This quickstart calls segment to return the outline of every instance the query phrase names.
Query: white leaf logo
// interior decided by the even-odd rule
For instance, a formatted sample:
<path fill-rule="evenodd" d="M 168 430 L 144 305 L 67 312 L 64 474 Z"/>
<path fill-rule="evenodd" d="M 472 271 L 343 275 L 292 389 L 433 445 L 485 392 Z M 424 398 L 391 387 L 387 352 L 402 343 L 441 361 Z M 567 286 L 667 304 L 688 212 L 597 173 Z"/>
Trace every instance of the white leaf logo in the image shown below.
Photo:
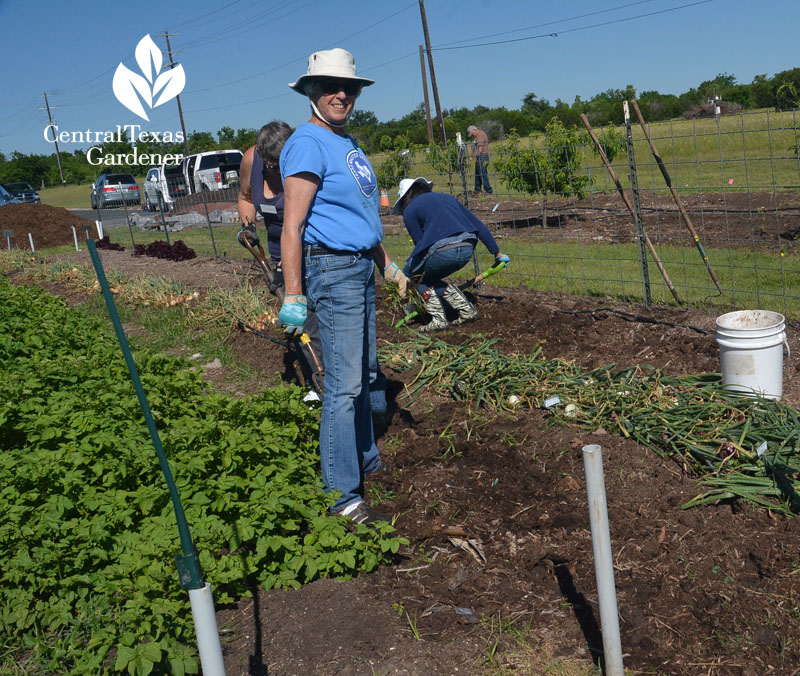
<path fill-rule="evenodd" d="M 156 75 L 160 71 L 162 63 L 162 55 L 160 50 L 148 34 L 140 40 L 135 49 L 135 57 L 141 71 L 149 82 L 153 83 L 153 71 Z"/>
<path fill-rule="evenodd" d="M 115 72 L 112 85 L 114 95 L 125 107 L 138 116 L 149 121 L 143 102 L 149 108 L 156 107 L 178 96 L 185 86 L 186 80 L 184 68 L 180 65 L 161 73 L 163 61 L 161 52 L 148 33 L 141 39 L 135 49 L 136 61 L 143 75 L 139 75 L 120 63 Z M 157 96 L 156 102 L 152 100 Z"/>

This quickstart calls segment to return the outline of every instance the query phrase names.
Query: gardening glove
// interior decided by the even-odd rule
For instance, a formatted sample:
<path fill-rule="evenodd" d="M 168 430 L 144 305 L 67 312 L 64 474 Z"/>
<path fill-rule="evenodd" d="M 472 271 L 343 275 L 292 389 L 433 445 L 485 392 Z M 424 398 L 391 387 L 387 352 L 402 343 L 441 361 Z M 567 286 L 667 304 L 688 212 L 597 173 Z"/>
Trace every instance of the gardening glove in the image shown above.
<path fill-rule="evenodd" d="M 401 298 L 405 298 L 407 294 L 407 289 L 409 281 L 407 277 L 398 267 L 393 261 L 383 271 L 383 275 L 386 281 L 396 283 L 399 289 L 399 294 Z"/>
<path fill-rule="evenodd" d="M 248 222 L 239 232 L 237 236 L 237 241 L 244 246 L 242 239 L 246 239 L 253 248 L 260 244 L 260 240 L 257 233 L 255 225 L 253 222 Z"/>
<path fill-rule="evenodd" d="M 271 293 L 276 294 L 278 289 L 284 286 L 284 279 L 283 274 L 282 267 L 280 262 L 278 262 L 273 271 L 273 279 L 272 283 L 268 287 Z"/>
<path fill-rule="evenodd" d="M 307 300 L 304 295 L 296 294 L 286 294 L 283 304 L 278 317 L 280 324 L 285 327 L 285 332 L 290 335 L 298 336 L 303 333 L 303 329 L 307 316 Z"/>
<path fill-rule="evenodd" d="M 506 255 L 501 252 L 498 252 L 495 257 L 496 264 L 502 263 L 506 265 L 510 264 L 510 257 Z"/>

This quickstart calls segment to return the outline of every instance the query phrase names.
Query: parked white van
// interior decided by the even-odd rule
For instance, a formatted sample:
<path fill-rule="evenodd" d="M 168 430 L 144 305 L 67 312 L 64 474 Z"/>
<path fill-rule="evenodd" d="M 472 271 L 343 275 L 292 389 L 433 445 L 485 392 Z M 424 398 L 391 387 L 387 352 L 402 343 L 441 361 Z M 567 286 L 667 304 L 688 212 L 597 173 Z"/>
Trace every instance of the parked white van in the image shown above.
<path fill-rule="evenodd" d="M 145 208 L 149 211 L 156 211 L 159 207 L 159 196 L 163 209 L 172 209 L 177 199 L 186 196 L 188 192 L 181 162 L 176 165 L 171 163 L 149 168 L 143 187 Z"/>
<path fill-rule="evenodd" d="M 195 193 L 205 190 L 213 191 L 236 187 L 239 185 L 239 172 L 243 154 L 240 150 L 220 150 L 198 153 L 184 157 L 182 164 L 184 177 L 191 193 Z"/>

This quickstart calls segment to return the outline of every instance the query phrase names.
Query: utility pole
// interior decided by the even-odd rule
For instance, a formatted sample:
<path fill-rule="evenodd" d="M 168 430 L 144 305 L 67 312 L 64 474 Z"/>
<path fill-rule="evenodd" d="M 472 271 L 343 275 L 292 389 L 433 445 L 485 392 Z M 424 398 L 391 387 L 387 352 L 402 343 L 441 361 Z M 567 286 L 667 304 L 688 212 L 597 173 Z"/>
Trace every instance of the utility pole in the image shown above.
<path fill-rule="evenodd" d="M 44 92 L 44 96 L 49 123 L 50 127 L 53 132 L 54 142 L 57 158 L 57 162 L 63 187 L 66 187 L 66 183 L 60 158 L 60 153 L 57 141 L 57 135 L 55 132 L 55 126 L 52 117 L 48 99 L 46 92 Z"/>
<path fill-rule="evenodd" d="M 190 154 L 188 140 L 184 120 L 181 103 L 179 94 L 176 98 L 181 128 L 183 133 L 185 154 L 188 156 Z M 165 29 L 164 34 L 158 34 L 157 37 L 165 37 L 166 40 L 167 50 L 170 62 L 170 69 L 174 68 L 176 65 L 173 60 L 173 53 L 170 44 L 170 37 L 177 36 L 177 33 L 171 34 Z"/>
<path fill-rule="evenodd" d="M 428 59 L 431 78 L 431 85 L 433 90 L 434 100 L 440 131 L 440 138 L 442 145 L 446 145 L 446 135 L 442 113 L 439 98 L 432 53 L 428 28 L 424 4 L 424 0 L 419 0 L 420 9 L 423 29 Z"/>
<path fill-rule="evenodd" d="M 424 94 L 424 103 L 426 119 L 429 146 L 432 147 L 434 143 L 433 136 L 433 132 L 430 108 L 426 71 L 423 50 L 423 46 L 419 44 L 419 51 L 421 71 L 423 92 Z"/>

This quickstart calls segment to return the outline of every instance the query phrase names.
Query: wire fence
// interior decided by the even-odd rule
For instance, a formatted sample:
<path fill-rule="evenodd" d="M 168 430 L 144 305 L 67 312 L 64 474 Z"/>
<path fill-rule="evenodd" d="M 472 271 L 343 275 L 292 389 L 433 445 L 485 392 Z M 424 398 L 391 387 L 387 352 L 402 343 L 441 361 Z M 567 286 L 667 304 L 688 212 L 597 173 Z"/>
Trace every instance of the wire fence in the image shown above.
<path fill-rule="evenodd" d="M 447 148 L 410 148 L 371 157 L 382 186 L 381 216 L 386 234 L 385 244 L 394 258 L 403 261 L 413 248 L 400 217 L 391 210 L 401 178 L 423 176 L 434 182 L 434 190 L 453 194 L 490 228 L 504 253 L 513 257 L 512 265 L 491 280 L 493 284 L 519 285 L 546 292 L 615 298 L 635 303 L 689 306 L 709 310 L 746 308 L 778 311 L 791 318 L 800 318 L 800 134 L 796 112 L 760 112 L 641 125 L 632 112 L 629 126 L 592 130 L 609 160 L 607 168 L 588 131 L 558 129 L 519 140 L 512 135 L 491 144 L 488 177 L 492 192 L 480 190 L 469 144 L 453 144 Z M 151 227 L 183 217 L 187 229 L 173 238 L 191 239 L 198 252 L 217 256 L 237 250 L 225 233 L 215 237 L 213 229 L 238 220 L 234 212 L 239 186 L 232 175 L 227 188 L 212 190 L 191 190 L 179 176 L 159 178 L 140 187 L 139 202 L 150 207 Z M 132 217 L 126 206 L 95 210 L 96 218 L 108 225 L 129 223 Z M 480 245 L 473 271 L 485 269 L 493 261 Z M 210 233 L 206 243 L 198 228 Z"/>
<path fill-rule="evenodd" d="M 475 164 L 466 152 L 461 162 L 454 152 L 447 171 L 424 150 L 406 153 L 402 177 L 424 176 L 435 183 L 434 190 L 453 193 L 490 227 L 502 250 L 513 257 L 513 263 L 496 282 L 525 285 L 539 290 L 585 296 L 609 296 L 634 302 L 714 308 L 765 308 L 800 318 L 800 166 L 796 112 L 769 112 L 657 123 L 646 127 L 650 141 L 632 111 L 630 127 L 593 129 L 634 212 L 629 210 L 588 133 L 556 133 L 491 143 L 488 173 L 493 193 L 476 192 Z M 384 214 L 388 246 L 395 256 L 411 250 L 400 217 Z M 388 156 L 376 159 L 376 164 L 393 159 Z"/>

